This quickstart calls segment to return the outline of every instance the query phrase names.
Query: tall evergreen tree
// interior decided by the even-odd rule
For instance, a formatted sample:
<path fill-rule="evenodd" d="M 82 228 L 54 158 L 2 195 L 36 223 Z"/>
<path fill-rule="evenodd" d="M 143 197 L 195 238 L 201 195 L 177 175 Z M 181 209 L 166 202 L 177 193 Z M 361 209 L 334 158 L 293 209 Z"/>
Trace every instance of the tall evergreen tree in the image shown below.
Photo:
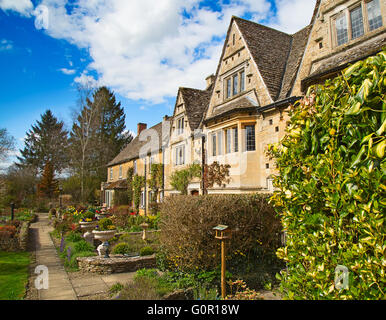
<path fill-rule="evenodd" d="M 53 199 L 56 194 L 57 196 L 58 192 L 58 182 L 54 177 L 54 170 L 51 161 L 47 161 L 47 162 L 44 168 L 40 182 L 38 185 L 38 195 L 40 198 L 44 198 Z"/>
<path fill-rule="evenodd" d="M 38 172 L 42 172 L 47 162 L 51 162 L 54 170 L 59 173 L 66 167 L 67 163 L 68 132 L 64 128 L 64 123 L 56 118 L 49 109 L 41 117 L 41 121 L 39 121 L 27 132 L 25 140 L 25 146 L 23 150 L 20 150 L 22 156 L 18 157 L 19 162 L 18 166 L 31 167 L 35 168 Z"/>
<path fill-rule="evenodd" d="M 99 121 L 96 134 L 97 134 L 98 144 L 101 148 L 97 150 L 99 154 L 97 158 L 100 162 L 97 164 L 98 170 L 98 175 L 102 180 L 106 180 L 106 164 L 110 161 L 133 139 L 132 135 L 125 133 L 125 114 L 120 102 L 117 103 L 114 93 L 105 87 L 100 87 L 93 95 L 93 102 L 90 101 L 99 112 Z"/>
<path fill-rule="evenodd" d="M 80 179 L 81 196 L 82 200 L 87 200 L 88 195 L 93 195 L 92 190 L 86 190 L 91 185 L 85 181 L 91 181 L 95 182 L 94 189 L 99 189 L 101 181 L 106 181 L 107 175 L 106 164 L 114 158 L 133 138 L 131 134 L 127 134 L 125 130 L 125 114 L 120 102 L 117 103 L 114 93 L 110 92 L 106 87 L 100 87 L 91 94 L 89 88 L 78 88 L 79 96 L 79 110 L 74 120 L 73 126 L 70 134 L 71 156 L 71 164 Z"/>

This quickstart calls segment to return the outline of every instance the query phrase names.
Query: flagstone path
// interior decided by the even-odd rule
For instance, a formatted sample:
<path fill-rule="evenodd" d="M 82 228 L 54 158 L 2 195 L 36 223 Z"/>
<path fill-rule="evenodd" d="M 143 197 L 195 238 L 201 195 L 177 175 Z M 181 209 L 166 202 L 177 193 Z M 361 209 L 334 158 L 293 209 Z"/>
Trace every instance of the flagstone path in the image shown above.
<path fill-rule="evenodd" d="M 77 272 L 71 273 L 66 272 L 58 255 L 49 233 L 53 231 L 53 227 L 49 225 L 48 213 L 39 213 L 37 222 L 31 224 L 31 241 L 33 242 L 32 249 L 35 254 L 35 260 L 34 267 L 41 265 L 48 267 L 48 289 L 41 289 L 37 290 L 33 288 L 37 294 L 33 295 L 37 300 L 73 300 L 96 299 L 104 299 L 108 298 L 108 291 L 111 286 L 118 282 L 124 284 L 133 279 L 135 272 L 106 275 L 81 274 Z M 35 280 L 38 276 L 36 273 L 30 282 L 30 286 L 34 286 Z"/>

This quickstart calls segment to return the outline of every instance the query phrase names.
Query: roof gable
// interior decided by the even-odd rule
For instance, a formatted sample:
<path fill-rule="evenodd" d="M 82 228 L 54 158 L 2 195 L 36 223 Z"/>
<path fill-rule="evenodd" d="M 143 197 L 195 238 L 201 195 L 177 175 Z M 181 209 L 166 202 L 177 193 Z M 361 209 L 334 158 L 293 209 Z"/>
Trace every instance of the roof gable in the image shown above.
<path fill-rule="evenodd" d="M 161 122 L 148 129 L 142 131 L 140 135 L 135 137 L 113 160 L 108 163 L 108 167 L 123 163 L 140 157 L 140 153 L 144 150 L 141 150 L 146 146 L 147 152 L 149 148 L 153 151 L 157 150 L 161 150 L 162 146 L 165 145 L 166 141 L 164 141 L 165 133 L 163 136 L 163 123 L 165 122 Z M 152 133 L 156 134 L 158 139 L 152 139 L 153 135 Z M 140 137 L 146 137 L 146 141 L 141 141 Z"/>
<path fill-rule="evenodd" d="M 256 64 L 266 86 L 273 101 L 277 99 L 280 93 L 282 81 L 284 76 L 288 57 L 290 53 L 292 41 L 292 36 L 277 30 L 249 21 L 234 16 L 231 21 L 235 21 L 250 53 L 252 58 Z"/>

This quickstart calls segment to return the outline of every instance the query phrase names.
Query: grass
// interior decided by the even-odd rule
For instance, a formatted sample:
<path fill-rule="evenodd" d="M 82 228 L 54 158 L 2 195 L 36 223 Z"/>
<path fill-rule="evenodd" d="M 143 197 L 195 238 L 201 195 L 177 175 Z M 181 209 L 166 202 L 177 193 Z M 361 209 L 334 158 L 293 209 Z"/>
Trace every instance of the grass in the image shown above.
<path fill-rule="evenodd" d="M 30 256 L 29 252 L 0 252 L 0 300 L 19 300 L 24 298 L 25 292 L 25 287 L 28 281 L 29 272 Z"/>

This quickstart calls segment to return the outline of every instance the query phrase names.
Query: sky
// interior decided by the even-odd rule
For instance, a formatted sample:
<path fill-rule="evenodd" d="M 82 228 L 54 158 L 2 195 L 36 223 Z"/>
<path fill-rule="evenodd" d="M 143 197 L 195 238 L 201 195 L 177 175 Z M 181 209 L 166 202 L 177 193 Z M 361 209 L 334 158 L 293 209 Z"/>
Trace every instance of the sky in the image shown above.
<path fill-rule="evenodd" d="M 172 114 L 179 86 L 205 89 L 205 78 L 216 71 L 228 27 L 232 16 L 237 16 L 292 34 L 306 26 L 310 21 L 316 0 L 119 0 L 0 0 L 0 128 L 5 128 L 16 139 L 17 149 L 6 162 L 0 163 L 0 169 L 8 167 L 14 160 L 18 150 L 23 148 L 25 134 L 47 109 L 51 110 L 57 118 L 65 123 L 67 129 L 71 130 L 73 110 L 76 106 L 78 84 L 105 85 L 111 89 L 125 110 L 127 130 L 135 132 L 138 121 L 147 123 L 149 127 L 161 121 L 163 116 Z"/>

